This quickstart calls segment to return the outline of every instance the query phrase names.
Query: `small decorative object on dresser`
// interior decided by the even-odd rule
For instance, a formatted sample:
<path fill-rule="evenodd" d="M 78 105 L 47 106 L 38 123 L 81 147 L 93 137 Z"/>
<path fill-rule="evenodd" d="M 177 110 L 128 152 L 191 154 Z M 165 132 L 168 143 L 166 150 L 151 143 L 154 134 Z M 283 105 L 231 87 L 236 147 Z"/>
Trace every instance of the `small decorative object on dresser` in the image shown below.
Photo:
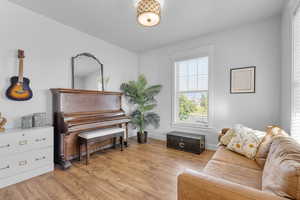
<path fill-rule="evenodd" d="M 7 121 L 6 118 L 2 117 L 2 115 L 0 112 L 0 132 L 4 132 L 5 130 L 5 128 L 4 127 Z"/>
<path fill-rule="evenodd" d="M 4 133 L 0 134 L 0 154 L 1 158 L 0 165 L 0 188 L 6 187 L 6 186 L 20 182 L 25 180 L 48 172 L 53 171 L 54 167 L 53 154 L 53 127 L 42 127 L 44 128 L 20 129 L 16 129 L 6 130 Z"/>
<path fill-rule="evenodd" d="M 33 121 L 32 123 L 33 118 L 32 115 L 25 115 L 27 116 L 23 116 L 21 119 L 21 125 L 22 129 L 26 129 L 34 127 L 33 126 Z"/>
<path fill-rule="evenodd" d="M 175 149 L 184 151 L 198 154 L 202 153 L 205 149 L 205 137 L 204 135 L 200 135 L 188 133 L 178 132 L 174 131 L 167 134 L 167 147 L 169 148 L 173 148 Z"/>
<path fill-rule="evenodd" d="M 34 113 L 32 117 L 33 118 L 32 123 L 33 123 L 33 127 L 42 127 L 47 125 L 47 120 L 46 113 L 42 112 L 44 113 Z"/>
<path fill-rule="evenodd" d="M 22 126 L 20 126 L 24 129 L 35 127 L 42 127 L 47 126 L 47 120 L 46 113 L 35 113 L 30 115 L 24 116 L 22 118 Z"/>

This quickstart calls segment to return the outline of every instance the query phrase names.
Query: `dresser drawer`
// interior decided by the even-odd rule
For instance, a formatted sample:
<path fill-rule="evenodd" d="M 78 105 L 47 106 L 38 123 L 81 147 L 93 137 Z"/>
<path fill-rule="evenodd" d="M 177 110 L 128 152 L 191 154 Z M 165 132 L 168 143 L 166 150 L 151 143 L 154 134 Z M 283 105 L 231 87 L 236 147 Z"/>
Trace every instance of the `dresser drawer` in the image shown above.
<path fill-rule="evenodd" d="M 48 131 L 50 130 L 45 130 L 37 132 L 33 132 L 29 135 L 29 139 L 30 143 L 32 146 L 32 148 L 41 148 L 49 146 L 53 146 L 53 133 L 52 128 L 50 132 Z"/>
<path fill-rule="evenodd" d="M 5 135 L 5 138 L 4 136 L 0 136 L 0 155 L 2 156 L 6 156 L 6 155 L 15 151 L 16 147 L 15 135 Z"/>
<path fill-rule="evenodd" d="M 8 156 L 0 161 L 0 179 L 14 175 L 37 168 L 47 165 L 49 165 L 53 163 L 53 149 L 51 146 L 50 148 L 35 150 L 37 151 L 31 151 L 24 153 L 12 156 Z"/>
<path fill-rule="evenodd" d="M 17 132 L 4 134 L 0 134 L 0 156 L 7 156 L 16 153 L 21 153 L 27 151 L 28 151 L 39 148 L 43 148 L 49 146 L 53 146 L 53 129 L 51 128 L 45 128 L 41 129 L 37 129 L 29 131 L 30 130 L 21 130 Z"/>

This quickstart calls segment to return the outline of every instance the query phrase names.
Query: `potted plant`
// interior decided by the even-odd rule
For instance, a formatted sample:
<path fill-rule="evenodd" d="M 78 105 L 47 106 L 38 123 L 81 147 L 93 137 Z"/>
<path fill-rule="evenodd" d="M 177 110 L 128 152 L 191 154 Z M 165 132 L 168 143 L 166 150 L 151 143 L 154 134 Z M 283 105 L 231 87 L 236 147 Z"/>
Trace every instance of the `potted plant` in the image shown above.
<path fill-rule="evenodd" d="M 159 126 L 160 119 L 159 115 L 151 111 L 157 106 L 156 101 L 154 97 L 161 91 L 162 85 L 157 85 L 149 86 L 146 79 L 144 75 L 140 75 L 137 81 L 130 81 L 127 83 L 123 83 L 120 88 L 123 93 L 130 103 L 134 105 L 134 111 L 130 114 L 131 118 L 131 123 L 135 129 L 139 129 L 137 134 L 139 143 L 146 143 L 148 134 L 145 130 L 148 126 L 152 125 L 153 127 L 158 128 Z"/>

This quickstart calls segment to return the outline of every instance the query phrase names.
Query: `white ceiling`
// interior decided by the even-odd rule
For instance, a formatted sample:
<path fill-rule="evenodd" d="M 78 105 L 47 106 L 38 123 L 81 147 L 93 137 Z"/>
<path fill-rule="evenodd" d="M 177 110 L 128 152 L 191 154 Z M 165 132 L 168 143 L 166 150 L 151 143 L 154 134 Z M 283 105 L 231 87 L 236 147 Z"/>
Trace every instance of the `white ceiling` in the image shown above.
<path fill-rule="evenodd" d="M 156 27 L 148 28 L 143 27 L 137 24 L 136 19 L 136 13 L 134 5 L 134 0 L 41 0 L 10 0 L 10 1 L 54 19 L 60 22 L 129 50 L 139 52 L 163 46 L 178 41 L 186 40 L 200 35 L 209 33 L 239 25 L 245 23 L 256 21 L 260 19 L 269 17 L 280 13 L 285 0 L 165 0 L 163 10 L 161 24 Z"/>

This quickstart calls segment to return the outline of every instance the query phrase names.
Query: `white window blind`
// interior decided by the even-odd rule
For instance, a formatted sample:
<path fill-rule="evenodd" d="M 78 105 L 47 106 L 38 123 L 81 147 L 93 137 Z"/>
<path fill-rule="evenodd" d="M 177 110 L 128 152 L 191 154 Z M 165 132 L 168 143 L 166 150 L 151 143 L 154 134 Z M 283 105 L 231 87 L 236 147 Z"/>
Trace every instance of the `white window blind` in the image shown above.
<path fill-rule="evenodd" d="M 176 121 L 178 122 L 193 123 L 198 124 L 207 125 L 208 121 L 208 69 L 209 57 L 200 57 L 197 58 L 179 61 L 175 63 L 176 71 L 175 77 L 177 85 L 176 89 L 177 105 Z"/>
<path fill-rule="evenodd" d="M 293 34 L 294 42 L 293 40 L 294 51 L 293 60 L 292 91 L 292 115 L 291 130 L 291 134 L 296 140 L 300 141 L 300 13 L 299 8 L 297 12 L 296 12 L 294 17 Z"/>

